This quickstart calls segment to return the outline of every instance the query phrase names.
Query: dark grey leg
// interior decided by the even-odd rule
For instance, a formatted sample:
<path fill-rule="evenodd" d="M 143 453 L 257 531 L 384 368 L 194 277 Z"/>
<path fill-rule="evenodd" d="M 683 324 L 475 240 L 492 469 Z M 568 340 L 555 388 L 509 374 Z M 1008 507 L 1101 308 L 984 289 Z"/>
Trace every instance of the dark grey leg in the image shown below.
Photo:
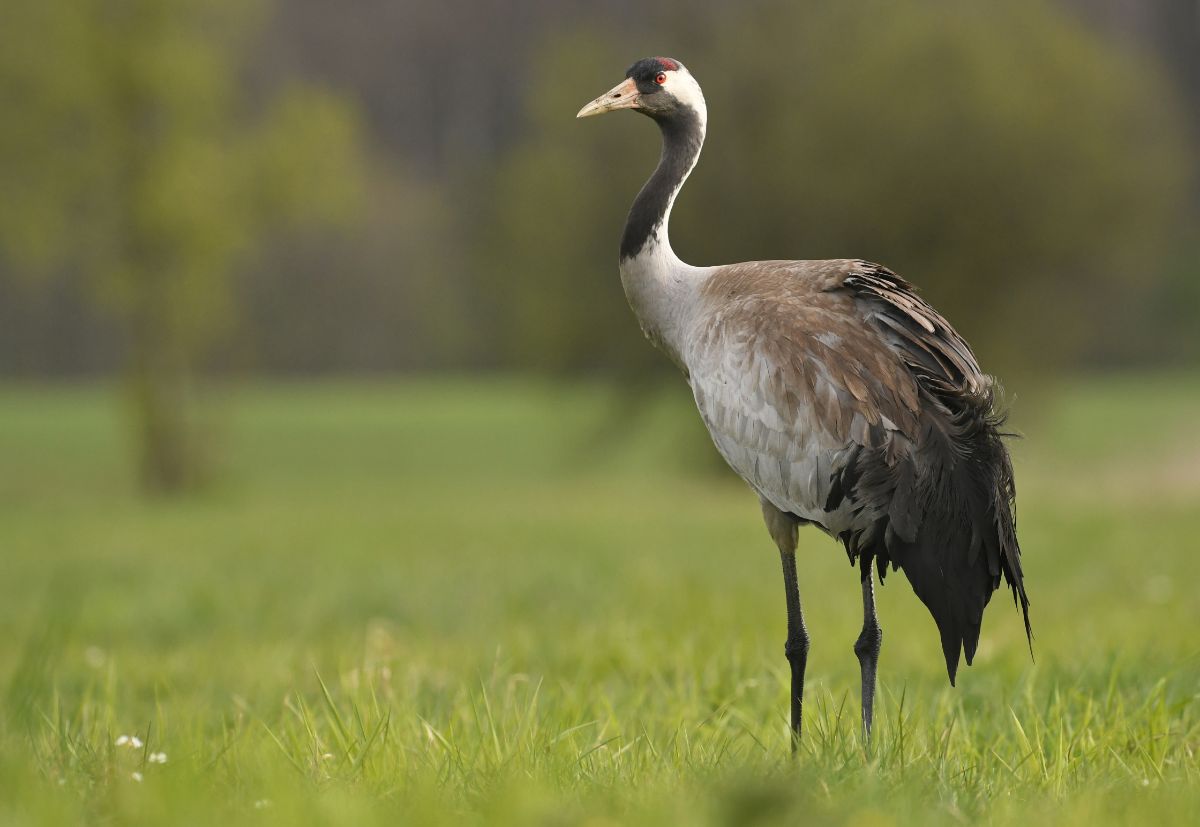
<path fill-rule="evenodd" d="M 792 734 L 792 752 L 796 751 L 801 733 L 802 723 L 802 707 L 805 671 L 810 644 L 808 634 L 804 624 L 798 589 L 794 550 L 780 550 L 784 573 L 786 596 L 788 634 L 785 644 L 785 652 L 791 668 L 791 705 L 790 715 Z"/>
<path fill-rule="evenodd" d="M 801 732 L 804 678 L 809 647 L 809 637 L 804 624 L 800 601 L 796 571 L 795 556 L 798 522 L 794 517 L 781 511 L 764 501 L 763 506 L 764 517 L 768 528 L 779 549 L 784 573 L 787 620 L 787 639 L 785 643 L 785 652 L 791 668 L 790 718 L 792 734 L 791 743 L 793 754 L 797 749 Z"/>
<path fill-rule="evenodd" d="M 878 659 L 882 641 L 882 632 L 879 626 L 876 610 L 872 574 L 869 566 L 864 573 L 862 580 L 862 588 L 864 619 L 862 630 L 854 646 L 854 650 L 860 662 L 862 685 L 862 717 L 864 736 L 869 744 L 871 736 L 873 713 L 873 703 L 875 694 Z"/>

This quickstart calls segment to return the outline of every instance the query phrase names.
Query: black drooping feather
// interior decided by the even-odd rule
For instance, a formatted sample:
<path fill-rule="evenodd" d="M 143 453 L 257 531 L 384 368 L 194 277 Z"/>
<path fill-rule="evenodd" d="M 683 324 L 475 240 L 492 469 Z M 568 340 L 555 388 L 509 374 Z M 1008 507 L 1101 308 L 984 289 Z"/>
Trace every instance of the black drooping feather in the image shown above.
<path fill-rule="evenodd" d="M 858 560 L 866 577 L 877 560 L 881 578 L 887 564 L 901 568 L 937 623 L 951 685 L 955 679 L 961 652 L 969 665 L 976 651 L 984 609 L 1003 578 L 1022 611 L 1030 645 L 1032 638 L 1014 517 L 1015 486 L 1010 459 L 1002 440 L 1003 415 L 996 411 L 992 380 L 980 372 L 968 347 L 952 328 L 900 278 L 881 267 L 863 264 L 863 271 L 847 279 L 842 286 L 853 291 L 893 348 L 901 352 L 917 384 L 920 402 L 915 435 L 873 427 L 864 443 L 853 445 L 836 473 L 825 509 L 834 510 L 847 499 L 858 517 L 857 528 L 840 536 L 852 561 Z"/>

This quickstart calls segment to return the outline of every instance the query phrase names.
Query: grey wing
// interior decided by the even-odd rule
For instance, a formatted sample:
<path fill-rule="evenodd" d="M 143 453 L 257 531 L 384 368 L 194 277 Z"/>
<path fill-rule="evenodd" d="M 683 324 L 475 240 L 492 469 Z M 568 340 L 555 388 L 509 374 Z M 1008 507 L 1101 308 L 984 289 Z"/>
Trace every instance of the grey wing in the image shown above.
<path fill-rule="evenodd" d="M 697 405 L 722 456 L 758 493 L 777 507 L 818 524 L 839 537 L 867 574 L 873 560 L 900 566 L 938 624 L 951 683 L 962 651 L 970 663 L 977 644 L 983 609 L 1003 577 L 1029 620 L 1011 507 L 1013 488 L 1011 465 L 999 434 L 990 378 L 983 374 L 965 340 L 903 280 L 884 268 L 861 261 L 759 263 L 729 268 L 713 281 L 716 310 L 702 320 L 687 360 Z"/>
<path fill-rule="evenodd" d="M 820 525 L 836 535 L 850 527 L 850 505 L 827 508 L 834 482 L 849 450 L 856 444 L 897 448 L 905 433 L 915 432 L 917 393 L 912 379 L 874 331 L 854 317 L 855 305 L 848 295 L 798 289 L 775 289 L 759 284 L 753 295 L 728 302 L 704 324 L 688 360 L 690 380 L 699 411 L 721 455 L 759 494 L 780 509 Z"/>

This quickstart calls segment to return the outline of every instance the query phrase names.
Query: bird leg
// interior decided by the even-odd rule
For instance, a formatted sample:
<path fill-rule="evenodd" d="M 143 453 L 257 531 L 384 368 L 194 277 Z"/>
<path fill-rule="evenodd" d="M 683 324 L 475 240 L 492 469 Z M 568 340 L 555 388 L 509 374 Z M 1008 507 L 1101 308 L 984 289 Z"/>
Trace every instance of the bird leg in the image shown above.
<path fill-rule="evenodd" d="M 795 560 L 795 552 L 793 548 L 780 550 L 783 565 L 787 603 L 787 621 L 788 633 L 785 645 L 785 652 L 791 668 L 791 692 L 790 715 L 792 735 L 792 750 L 795 754 L 800 739 L 802 724 L 802 708 L 804 681 L 809 644 L 809 637 L 804 624 L 798 589 Z"/>
<path fill-rule="evenodd" d="M 882 639 L 882 632 L 879 626 L 877 617 L 873 584 L 870 566 L 865 566 L 862 578 L 862 588 L 864 619 L 862 630 L 854 646 L 854 650 L 860 662 L 862 691 L 862 720 L 865 739 L 869 745 L 871 738 L 874 700 L 878 660 Z"/>
<path fill-rule="evenodd" d="M 809 649 L 809 637 L 804 624 L 798 587 L 795 559 L 798 525 L 796 518 L 779 510 L 764 500 L 763 505 L 764 518 L 768 528 L 779 549 L 784 573 L 788 632 L 784 650 L 791 668 L 790 715 L 792 754 L 796 753 L 801 732 L 804 677 Z"/>

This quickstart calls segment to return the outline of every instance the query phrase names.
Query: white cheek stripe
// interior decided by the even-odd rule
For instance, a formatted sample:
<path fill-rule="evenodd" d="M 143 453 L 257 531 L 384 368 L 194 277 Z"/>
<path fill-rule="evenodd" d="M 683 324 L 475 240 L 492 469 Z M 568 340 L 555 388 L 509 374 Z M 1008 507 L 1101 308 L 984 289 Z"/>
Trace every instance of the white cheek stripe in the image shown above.
<path fill-rule="evenodd" d="M 680 101 L 694 109 L 700 117 L 702 125 L 706 125 L 707 113 L 705 100 L 698 84 L 685 67 L 681 63 L 679 69 L 666 72 L 667 80 L 663 85 L 664 90 L 670 93 Z"/>

